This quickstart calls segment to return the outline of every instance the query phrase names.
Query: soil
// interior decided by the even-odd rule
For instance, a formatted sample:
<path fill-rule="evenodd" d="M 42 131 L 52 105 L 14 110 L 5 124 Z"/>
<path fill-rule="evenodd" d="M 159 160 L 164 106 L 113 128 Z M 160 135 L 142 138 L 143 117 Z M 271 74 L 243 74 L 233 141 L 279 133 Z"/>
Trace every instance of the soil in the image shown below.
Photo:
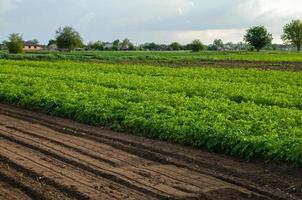
<path fill-rule="evenodd" d="M 205 68 L 203 67 L 226 68 L 233 68 L 250 69 L 267 70 L 290 71 L 298 72 L 302 71 L 302 62 L 289 62 L 281 61 L 283 62 L 271 61 L 257 61 L 235 60 L 179 60 L 124 60 L 112 61 L 108 60 L 106 61 L 104 60 L 88 60 L 91 62 L 117 64 L 115 63 L 126 64 L 138 64 L 143 65 L 143 64 L 167 67 L 167 66 L 176 68 L 183 67 L 198 67 Z"/>
<path fill-rule="evenodd" d="M 270 163 L 262 161 L 247 161 L 240 159 L 164 142 L 116 132 L 102 127 L 96 127 L 78 123 L 67 119 L 63 119 L 6 105 L 0 104 L 0 199 L 16 199 L 20 200 L 39 199 L 147 199 L 189 199 L 212 200 L 247 200 L 278 199 L 283 200 L 302 199 L 302 169 L 289 166 L 282 164 Z"/>

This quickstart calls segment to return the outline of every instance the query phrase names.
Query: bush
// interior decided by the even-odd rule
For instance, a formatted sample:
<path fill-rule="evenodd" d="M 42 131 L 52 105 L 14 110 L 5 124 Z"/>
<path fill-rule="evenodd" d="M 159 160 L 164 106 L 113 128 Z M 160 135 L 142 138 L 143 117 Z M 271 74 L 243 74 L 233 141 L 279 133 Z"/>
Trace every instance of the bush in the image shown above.
<path fill-rule="evenodd" d="M 16 33 L 11 33 L 9 37 L 9 41 L 5 42 L 6 45 L 8 49 L 9 53 L 23 53 L 24 43 L 21 35 Z"/>

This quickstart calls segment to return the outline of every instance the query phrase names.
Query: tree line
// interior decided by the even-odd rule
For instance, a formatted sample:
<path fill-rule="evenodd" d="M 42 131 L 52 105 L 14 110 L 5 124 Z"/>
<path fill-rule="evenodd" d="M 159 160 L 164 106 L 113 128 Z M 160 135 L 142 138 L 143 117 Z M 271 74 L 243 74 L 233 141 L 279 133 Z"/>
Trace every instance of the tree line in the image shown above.
<path fill-rule="evenodd" d="M 68 26 L 66 27 L 62 27 L 57 30 L 55 38 L 49 41 L 48 46 L 55 45 L 60 50 L 70 51 L 79 48 L 86 50 L 111 50 L 115 51 L 124 50 L 148 50 L 152 51 L 165 50 L 171 50 L 175 51 L 182 50 L 189 50 L 196 52 L 206 50 L 227 50 L 231 49 L 242 50 L 254 50 L 259 51 L 264 48 L 272 45 L 273 38 L 271 32 L 270 34 L 265 26 L 255 26 L 247 29 L 243 39 L 246 43 L 241 42 L 237 44 L 230 43 L 224 44 L 221 39 L 216 39 L 211 45 L 207 46 L 205 45 L 198 39 L 186 45 L 182 45 L 177 42 L 173 42 L 172 44 L 168 45 L 152 43 L 147 43 L 142 45 L 136 46 L 127 39 L 121 40 L 116 40 L 111 43 L 102 41 L 90 42 L 86 45 L 84 45 L 83 40 L 79 33 L 73 28 Z M 285 44 L 291 45 L 297 49 L 297 51 L 301 51 L 302 41 L 302 20 L 292 20 L 291 22 L 283 27 L 283 33 L 281 37 Z M 6 46 L 10 53 L 22 53 L 24 46 L 22 35 L 15 33 L 11 33 L 7 41 L 2 42 Z M 38 40 L 33 40 L 30 42 L 38 44 Z"/>

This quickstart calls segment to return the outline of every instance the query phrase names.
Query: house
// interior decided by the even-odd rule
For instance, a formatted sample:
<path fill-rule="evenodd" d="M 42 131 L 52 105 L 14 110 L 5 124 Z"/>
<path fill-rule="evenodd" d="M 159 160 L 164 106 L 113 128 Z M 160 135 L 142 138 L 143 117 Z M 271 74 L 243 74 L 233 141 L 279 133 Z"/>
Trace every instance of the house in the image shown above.
<path fill-rule="evenodd" d="M 26 41 L 25 43 L 24 41 L 24 46 L 23 50 L 26 51 L 34 51 L 43 50 L 44 48 L 44 46 L 36 43 L 34 43 L 31 41 Z"/>

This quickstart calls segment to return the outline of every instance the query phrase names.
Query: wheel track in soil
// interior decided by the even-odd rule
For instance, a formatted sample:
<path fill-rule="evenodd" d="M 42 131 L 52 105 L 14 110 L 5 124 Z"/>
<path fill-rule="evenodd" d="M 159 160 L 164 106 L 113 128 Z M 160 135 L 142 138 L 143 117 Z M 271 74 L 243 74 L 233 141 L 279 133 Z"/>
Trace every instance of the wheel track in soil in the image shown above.
<path fill-rule="evenodd" d="M 118 164 L 113 161 L 104 159 L 103 157 L 100 157 L 93 154 L 88 153 L 86 153 L 91 151 L 95 153 L 99 153 L 100 152 L 94 151 L 92 150 L 94 146 L 89 145 L 89 146 L 93 147 L 89 149 L 85 147 L 81 146 L 81 148 L 83 148 L 87 150 L 88 151 L 86 152 L 84 151 L 82 149 L 78 149 L 73 146 L 62 143 L 57 140 L 48 138 L 49 137 L 53 137 L 48 134 L 48 137 L 46 137 L 25 131 L 19 129 L 14 127 L 7 127 L 18 131 L 19 131 L 27 135 L 35 136 L 36 137 L 49 141 L 49 142 L 57 144 L 81 153 L 85 155 L 105 162 L 113 166 L 117 166 L 120 164 Z M 144 174 L 151 173 L 156 173 L 159 175 L 167 177 L 176 181 L 180 181 L 185 183 L 195 185 L 193 186 L 200 187 L 196 184 L 186 182 L 185 178 L 179 177 L 180 174 L 180 176 L 184 176 L 186 174 L 181 174 L 177 172 L 175 172 L 175 174 L 171 174 L 171 172 L 167 170 L 162 173 L 161 171 L 157 171 L 156 169 L 152 170 L 151 166 L 149 166 L 151 169 L 141 166 L 137 168 L 137 163 L 129 161 L 126 160 L 128 159 L 123 159 L 115 158 L 115 160 L 117 160 L 121 162 L 123 162 L 134 168 L 136 168 L 141 171 L 139 172 Z M 101 154 L 106 156 L 108 157 L 112 156 L 111 153 L 106 154 L 102 153 L 99 154 Z M 178 176 L 177 178 L 182 178 L 182 180 L 175 179 L 175 177 L 173 177 L 176 173 Z M 56 139 L 64 140 L 65 138 L 56 137 Z M 114 152 L 114 155 L 116 156 L 120 153 L 118 152 Z M 199 180 L 194 177 L 189 177 L 196 180 L 197 181 Z M 82 145 L 79 143 L 76 144 L 72 143 L 70 144 L 77 145 Z M 141 158 L 140 162 L 145 162 Z M 148 165 L 148 163 L 144 163 L 144 165 Z M 148 176 L 154 176 L 154 174 L 150 175 Z M 165 168 L 161 168 L 162 171 Z M 124 156 L 126 155 L 121 155 Z"/>
<path fill-rule="evenodd" d="M 300 196 L 272 188 L 262 188 L 251 181 L 238 179 L 230 169 L 230 174 L 221 174 L 219 171 L 221 167 L 216 167 L 217 163 L 209 163 L 200 159 L 208 155 L 198 155 L 197 150 L 192 150 L 194 158 L 184 154 L 188 150 L 178 151 L 183 148 L 178 146 L 172 150 L 168 149 L 174 145 L 133 136 L 123 135 L 104 129 L 80 124 L 67 120 L 49 117 L 42 114 L 18 109 L 5 105 L 0 105 L 0 148 L 3 149 L 0 154 L 5 159 L 24 169 L 30 170 L 35 173 L 60 186 L 55 190 L 64 194 L 64 189 L 68 189 L 72 184 L 77 183 L 77 187 L 73 188 L 69 195 L 75 193 L 72 199 L 80 199 L 84 197 L 95 199 L 106 199 L 104 195 L 108 192 L 110 198 L 123 199 L 120 195 L 125 194 L 124 198 L 143 199 L 215 199 L 219 198 L 232 199 L 300 199 Z M 68 177 L 60 175 L 63 166 L 67 172 L 79 173 L 79 179 L 86 180 L 82 183 L 75 179 L 67 181 Z M 57 170 L 45 175 L 41 169 L 45 169 L 50 166 Z M 92 186 L 85 176 L 91 177 L 93 181 L 99 181 L 99 186 Z M 109 192 L 101 189 L 102 185 L 113 186 Z M 23 157 L 27 161 L 32 160 L 31 164 L 20 161 Z M 214 172 L 206 168 L 211 166 L 219 172 Z M 53 178 L 53 174 L 59 175 L 61 179 Z M 42 158 L 44 158 L 44 164 L 41 166 Z M 223 161 L 227 163 L 236 161 Z M 61 168 L 53 164 L 61 165 Z M 165 145 L 163 147 L 157 144 Z"/>
<path fill-rule="evenodd" d="M 9 142 L 17 143 L 18 145 L 22 145 L 30 149 L 37 151 L 46 155 L 51 156 L 61 161 L 72 165 L 77 166 L 84 170 L 86 170 L 97 175 L 99 175 L 102 177 L 106 177 L 109 179 L 114 180 L 115 179 L 117 183 L 123 182 L 121 183 L 123 183 L 129 187 L 139 190 L 145 193 L 150 193 L 152 197 L 154 197 L 160 199 L 171 198 L 172 194 L 175 193 L 177 194 L 177 191 L 171 191 L 169 195 L 167 194 L 163 195 L 156 193 L 149 192 L 148 190 L 144 190 L 137 187 L 132 186 L 124 182 L 113 175 L 109 176 L 109 178 L 108 178 L 108 174 L 102 174 L 102 172 L 98 171 L 86 166 L 86 167 L 80 163 L 75 162 L 61 156 L 52 152 L 51 152 L 50 148 L 46 150 L 42 149 L 41 149 L 35 145 L 31 145 L 36 141 L 30 140 L 27 141 L 29 143 L 26 143 L 26 139 L 25 140 L 18 136 L 11 133 L 9 133 L 5 134 L 2 130 L 0 133 L 0 137 L 4 138 L 9 141 L 7 141 L 4 142 L 9 145 L 5 148 L 4 145 L 0 145 L 4 151 L 11 151 L 6 148 L 11 148 L 12 148 L 13 144 L 9 144 Z M 31 160 L 30 156 L 22 155 L 18 154 L 17 149 L 19 148 L 15 148 L 15 150 L 11 153 L 15 155 L 19 155 L 21 157 L 31 161 L 38 165 L 40 165 L 38 163 L 33 160 Z M 45 147 L 46 145 L 42 143 L 41 142 L 41 146 Z M 131 177 L 124 177 L 129 179 L 130 181 Z M 226 187 L 226 185 L 222 185 L 221 187 Z M 218 185 L 216 185 L 216 188 L 214 187 L 215 185 L 212 186 L 216 189 Z M 170 190 L 172 189 L 170 188 L 166 188 L 166 189 Z M 12 134 L 12 137 L 7 135 Z M 210 184 L 210 178 L 209 180 L 208 184 Z M 148 186 L 153 189 L 151 185 Z M 158 190 L 157 192 L 159 192 L 164 193 Z M 11 157 L 13 155 L 7 155 Z M 65 155 L 69 157 L 71 155 Z M 36 159 L 34 160 L 38 160 L 40 159 Z M 94 165 L 92 164 L 90 163 L 90 165 Z M 44 168 L 48 168 L 46 167 L 44 166 Z"/>

